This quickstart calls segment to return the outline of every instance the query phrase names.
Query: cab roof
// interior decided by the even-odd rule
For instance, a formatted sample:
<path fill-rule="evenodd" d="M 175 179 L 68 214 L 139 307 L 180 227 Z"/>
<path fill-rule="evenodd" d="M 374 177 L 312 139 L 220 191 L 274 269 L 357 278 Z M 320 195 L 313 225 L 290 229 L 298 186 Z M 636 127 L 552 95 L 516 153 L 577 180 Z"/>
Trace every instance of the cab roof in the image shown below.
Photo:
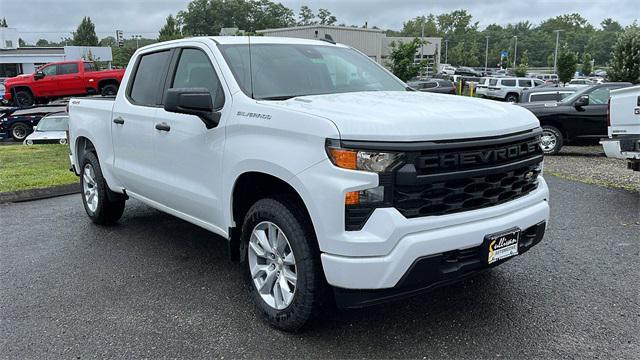
<path fill-rule="evenodd" d="M 215 42 L 222 45 L 233 44 L 247 44 L 250 37 L 251 44 L 281 44 L 304 45 L 316 45 L 337 46 L 346 47 L 345 45 L 339 44 L 333 44 L 327 41 L 322 40 L 284 37 L 253 36 L 213 36 L 215 37 L 208 37 Z"/>

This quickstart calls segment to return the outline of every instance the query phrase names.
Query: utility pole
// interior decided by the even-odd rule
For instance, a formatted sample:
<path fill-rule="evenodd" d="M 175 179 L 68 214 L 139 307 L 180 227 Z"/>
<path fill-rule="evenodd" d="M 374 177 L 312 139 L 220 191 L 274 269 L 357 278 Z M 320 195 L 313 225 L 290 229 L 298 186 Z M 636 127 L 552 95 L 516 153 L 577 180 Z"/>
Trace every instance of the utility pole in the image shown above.
<path fill-rule="evenodd" d="M 446 39 L 445 40 L 445 64 L 448 64 L 448 41 L 450 40 Z"/>
<path fill-rule="evenodd" d="M 514 51 L 514 56 L 513 67 L 515 70 L 516 66 L 517 52 L 517 40 L 518 40 L 517 36 L 514 36 L 515 40 Z"/>
<path fill-rule="evenodd" d="M 425 23 L 425 19 L 426 18 L 422 17 L 421 34 L 421 61 L 425 60 L 424 59 L 424 41 Z"/>
<path fill-rule="evenodd" d="M 554 58 L 554 74 L 557 74 L 557 58 L 558 54 L 559 36 L 560 32 L 564 31 L 562 30 L 554 30 L 554 31 L 556 34 L 556 42 Z"/>
<path fill-rule="evenodd" d="M 485 58 L 485 74 L 487 73 L 488 61 L 488 52 L 489 40 L 489 36 L 486 36 L 486 41 Z"/>

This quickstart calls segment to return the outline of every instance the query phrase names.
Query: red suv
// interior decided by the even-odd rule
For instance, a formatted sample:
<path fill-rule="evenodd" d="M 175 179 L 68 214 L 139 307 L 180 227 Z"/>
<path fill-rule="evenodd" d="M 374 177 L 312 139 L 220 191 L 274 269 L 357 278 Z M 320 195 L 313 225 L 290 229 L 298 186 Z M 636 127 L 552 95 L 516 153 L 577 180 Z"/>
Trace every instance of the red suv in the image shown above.
<path fill-rule="evenodd" d="M 17 106 L 24 107 L 32 106 L 38 103 L 44 103 L 57 98 L 68 96 L 75 96 L 91 94 L 115 95 L 124 74 L 125 69 L 97 71 L 94 63 L 80 60 L 50 63 L 39 68 L 35 73 L 27 75 L 20 75 L 6 80 L 4 99 L 13 103 Z"/>

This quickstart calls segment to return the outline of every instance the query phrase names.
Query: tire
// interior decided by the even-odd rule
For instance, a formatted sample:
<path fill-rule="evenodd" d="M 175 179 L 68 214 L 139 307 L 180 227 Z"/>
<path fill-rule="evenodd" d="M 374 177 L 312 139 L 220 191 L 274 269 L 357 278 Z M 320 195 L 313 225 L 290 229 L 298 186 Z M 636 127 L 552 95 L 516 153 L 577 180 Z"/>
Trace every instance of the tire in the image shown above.
<path fill-rule="evenodd" d="M 543 132 L 540 145 L 545 155 L 554 155 L 559 152 L 563 145 L 563 136 L 561 131 L 555 127 L 550 125 L 543 125 L 542 128 Z"/>
<path fill-rule="evenodd" d="M 247 288 L 259 314 L 272 326 L 278 329 L 294 333 L 319 314 L 328 297 L 328 287 L 322 271 L 315 234 L 307 215 L 298 203 L 289 197 L 274 197 L 259 200 L 250 208 L 243 223 L 241 239 L 241 264 L 244 270 Z M 266 251 L 256 234 L 261 231 L 265 234 L 266 245 L 275 245 Z M 262 293 L 257 289 L 261 284 L 266 284 Z M 295 276 L 295 282 L 290 281 L 292 272 Z M 275 244 L 270 241 L 274 238 L 278 239 Z M 268 236 L 276 233 L 280 236 Z M 262 251 L 264 256 L 257 255 Z M 272 281 L 268 281 L 270 274 Z"/>
<path fill-rule="evenodd" d="M 104 225 L 113 224 L 122 216 L 124 209 L 126 200 L 124 195 L 116 193 L 110 190 L 102 174 L 99 162 L 96 156 L 93 152 L 89 152 L 84 155 L 81 164 L 81 171 L 80 178 L 82 190 L 82 199 L 85 210 L 90 219 L 97 224 Z"/>
<path fill-rule="evenodd" d="M 517 103 L 518 101 L 518 95 L 514 93 L 508 93 L 505 99 L 506 102 L 512 102 Z"/>
<path fill-rule="evenodd" d="M 33 95 L 30 91 L 24 90 L 20 90 L 15 93 L 15 105 L 19 107 L 29 107 L 34 105 L 35 103 L 35 99 Z"/>
<path fill-rule="evenodd" d="M 10 130 L 11 136 L 14 140 L 15 141 L 20 142 L 24 141 L 29 134 L 29 129 L 27 125 L 23 123 L 17 123 L 12 126 Z"/>
<path fill-rule="evenodd" d="M 118 86 L 114 84 L 108 84 L 101 88 L 101 95 L 104 96 L 112 96 L 116 95 L 118 90 Z"/>

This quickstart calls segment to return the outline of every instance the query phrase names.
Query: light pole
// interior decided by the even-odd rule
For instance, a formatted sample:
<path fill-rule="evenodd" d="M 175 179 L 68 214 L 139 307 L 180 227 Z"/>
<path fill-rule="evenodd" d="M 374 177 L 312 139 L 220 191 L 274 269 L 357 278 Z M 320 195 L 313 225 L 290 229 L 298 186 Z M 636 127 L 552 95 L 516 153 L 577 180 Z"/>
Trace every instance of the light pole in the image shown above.
<path fill-rule="evenodd" d="M 486 41 L 485 58 L 485 74 L 487 73 L 488 61 L 488 52 L 489 40 L 489 36 L 486 36 Z"/>
<path fill-rule="evenodd" d="M 422 17 L 421 36 L 421 61 L 425 60 L 424 59 L 424 41 L 425 23 L 425 19 L 426 18 Z"/>
<path fill-rule="evenodd" d="M 515 40 L 514 51 L 514 56 L 513 67 L 515 70 L 516 66 L 517 52 L 517 36 L 514 36 Z"/>
<path fill-rule="evenodd" d="M 448 64 L 448 41 L 450 40 L 446 39 L 445 40 L 445 64 Z"/>
<path fill-rule="evenodd" d="M 557 58 L 558 52 L 559 36 L 560 32 L 564 31 L 562 30 L 554 30 L 554 31 L 556 34 L 556 42 L 554 58 L 554 74 L 557 74 Z"/>
<path fill-rule="evenodd" d="M 136 40 L 136 49 L 140 48 L 139 47 L 139 40 L 143 37 L 140 35 L 132 35 L 131 38 Z"/>

